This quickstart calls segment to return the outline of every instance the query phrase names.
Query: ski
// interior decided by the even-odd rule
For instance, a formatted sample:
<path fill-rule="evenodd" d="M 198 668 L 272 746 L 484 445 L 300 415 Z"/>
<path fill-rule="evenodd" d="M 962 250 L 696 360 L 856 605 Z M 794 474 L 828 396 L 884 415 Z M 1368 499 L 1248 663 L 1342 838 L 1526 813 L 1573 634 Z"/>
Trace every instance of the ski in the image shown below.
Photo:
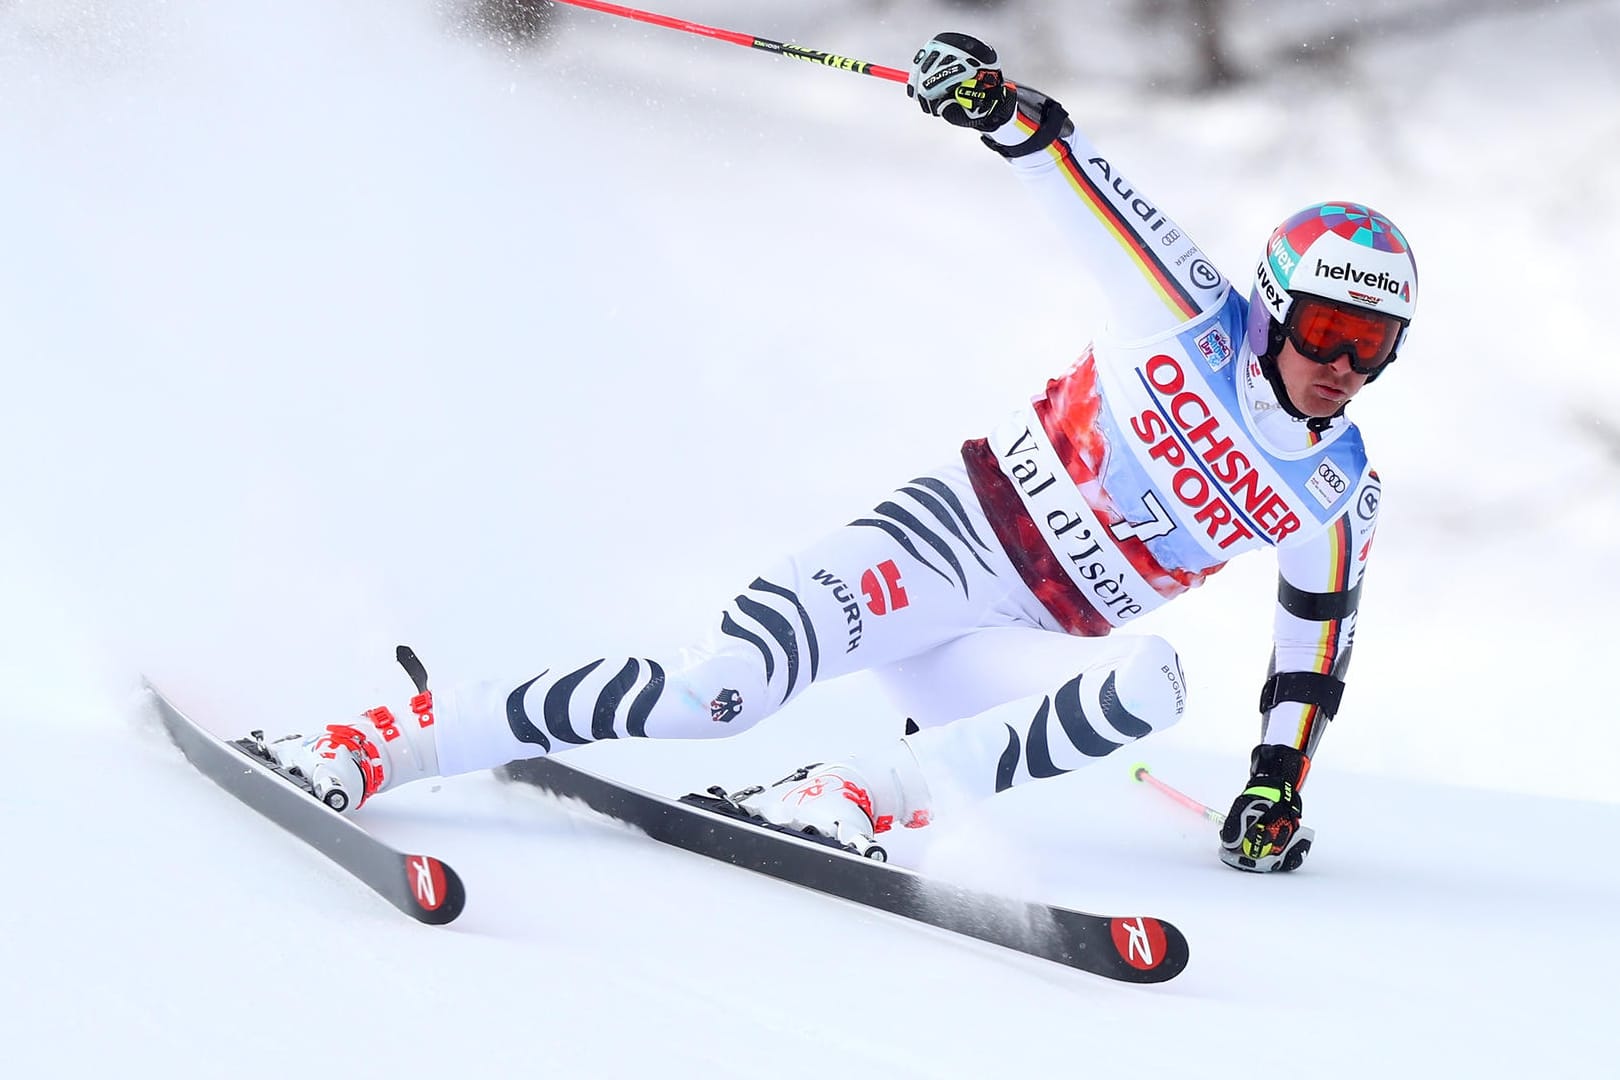
<path fill-rule="evenodd" d="M 595 811 L 638 828 L 654 840 L 827 894 L 1114 980 L 1153 984 L 1176 977 L 1188 963 L 1189 949 L 1185 937 L 1173 924 L 1147 916 L 1113 917 L 978 892 L 936 880 L 873 858 L 863 858 L 833 843 L 772 826 L 740 810 L 719 792 L 676 800 L 649 793 L 547 757 L 512 762 L 503 769 L 508 779 L 530 784 L 559 797 L 578 800 Z"/>
<path fill-rule="evenodd" d="M 303 777 L 280 770 L 265 748 L 258 733 L 251 739 L 228 741 L 218 738 L 191 720 L 148 681 L 146 686 L 165 729 L 182 753 L 198 770 L 236 798 L 319 851 L 407 915 L 427 924 L 442 925 L 458 917 L 465 903 L 465 889 L 459 877 L 447 864 L 429 856 L 403 853 L 382 842 L 316 799 Z"/>

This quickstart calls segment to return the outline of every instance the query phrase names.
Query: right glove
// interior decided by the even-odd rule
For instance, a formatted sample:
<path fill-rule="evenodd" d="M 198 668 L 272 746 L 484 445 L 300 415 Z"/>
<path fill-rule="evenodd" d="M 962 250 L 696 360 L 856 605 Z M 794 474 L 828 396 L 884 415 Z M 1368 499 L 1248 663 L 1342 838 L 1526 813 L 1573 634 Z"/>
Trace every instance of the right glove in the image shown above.
<path fill-rule="evenodd" d="M 1292 871 L 1299 867 L 1310 850 L 1315 831 L 1301 825 L 1302 803 L 1298 790 L 1309 768 L 1309 760 L 1303 752 L 1286 745 L 1260 744 L 1251 752 L 1251 775 L 1244 791 L 1235 799 L 1221 829 L 1221 857 L 1230 867 L 1253 872 Z"/>
<path fill-rule="evenodd" d="M 991 47 L 969 35 L 947 32 L 936 36 L 918 50 L 911 64 L 906 91 L 927 114 L 943 118 L 953 125 L 988 132 L 1001 127 L 1011 119 L 1017 108 L 1016 93 L 1006 82 L 997 62 L 997 52 Z"/>

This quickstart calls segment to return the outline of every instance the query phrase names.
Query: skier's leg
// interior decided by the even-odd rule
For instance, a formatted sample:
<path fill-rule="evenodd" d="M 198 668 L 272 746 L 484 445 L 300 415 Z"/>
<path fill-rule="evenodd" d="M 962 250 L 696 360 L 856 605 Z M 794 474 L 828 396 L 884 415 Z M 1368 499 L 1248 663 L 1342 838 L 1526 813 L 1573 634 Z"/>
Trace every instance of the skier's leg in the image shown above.
<path fill-rule="evenodd" d="M 1020 625 L 978 630 L 872 672 L 899 714 L 925 730 L 979 714 L 993 707 L 1058 686 L 1082 670 L 1108 662 L 1139 647 L 1133 635 L 1123 634 L 1100 638 L 1084 638 Z"/>
<path fill-rule="evenodd" d="M 1074 673 L 1048 692 L 1028 695 L 909 737 L 906 741 L 932 791 L 935 802 L 980 799 L 1026 782 L 1059 775 L 1086 765 L 1179 720 L 1185 711 L 1185 682 L 1175 650 L 1161 637 L 1121 635 L 1102 639 L 1059 639 L 1075 650 Z"/>
<path fill-rule="evenodd" d="M 909 659 L 885 673 L 885 681 L 905 692 L 913 715 L 940 724 L 838 765 L 813 767 L 745 800 L 746 807 L 780 825 L 816 831 L 854 845 L 895 823 L 921 826 L 943 808 L 982 799 L 1022 783 L 1067 773 L 1178 720 L 1185 709 L 1185 684 L 1175 651 L 1161 637 L 1124 635 L 1102 639 L 1078 638 L 1021 628 L 976 632 Z M 1033 677 L 1058 663 L 1065 672 L 1048 692 L 1024 693 Z M 951 713 L 1012 692 L 1023 694 L 953 722 Z"/>
<path fill-rule="evenodd" d="M 548 669 L 530 679 L 457 688 L 439 694 L 438 766 L 444 774 L 481 769 L 610 737 L 711 738 L 735 734 L 764 719 L 815 683 L 927 651 L 977 628 L 1027 621 L 1034 602 L 993 539 L 959 463 L 911 482 L 855 520 L 753 578 L 718 614 L 704 643 L 673 658 L 599 657 Z"/>

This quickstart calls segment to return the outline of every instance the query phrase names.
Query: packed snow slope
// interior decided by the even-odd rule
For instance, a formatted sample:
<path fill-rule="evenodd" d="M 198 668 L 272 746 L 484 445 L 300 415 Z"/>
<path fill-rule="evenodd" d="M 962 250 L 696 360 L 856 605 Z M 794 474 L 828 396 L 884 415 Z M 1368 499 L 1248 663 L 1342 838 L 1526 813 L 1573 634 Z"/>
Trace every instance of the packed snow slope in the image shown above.
<path fill-rule="evenodd" d="M 1182 653 L 1194 696 L 1183 724 L 1119 756 L 910 836 L 906 859 L 943 878 L 1092 909 L 1159 914 L 1183 926 L 1194 954 L 1183 977 L 1153 990 L 1120 987 L 701 861 L 481 773 L 406 789 L 366 808 L 364 823 L 395 844 L 443 856 L 468 880 L 468 911 L 449 929 L 420 928 L 205 782 L 164 739 L 135 690 L 143 670 L 216 731 L 308 729 L 404 694 L 391 647 L 409 640 L 441 679 L 531 673 L 562 658 L 671 650 L 767 558 L 841 524 L 987 427 L 1069 362 L 1103 318 L 1092 287 L 993 155 L 912 107 L 897 87 L 603 17 L 569 16 L 547 49 L 512 51 L 469 32 L 434 2 L 20 0 L 0 8 L 0 450 L 0 686 L 7 783 L 0 791 L 0 1075 L 232 1075 L 697 1076 L 1248 1075 L 1284 1061 L 1306 1076 L 1541 1075 L 1614 1061 L 1619 737 L 1609 680 L 1620 384 L 1607 357 L 1602 291 L 1620 243 L 1620 10 L 1600 3 L 1485 18 L 1442 38 L 1367 42 L 1327 81 L 1294 71 L 1207 101 L 1141 95 L 1107 79 L 1054 82 L 1018 58 L 1051 54 L 1028 20 L 978 25 L 959 9 L 832 4 L 826 13 L 708 0 L 676 13 L 888 63 L 951 24 L 1001 42 L 1010 71 L 1059 96 L 1116 163 L 1241 278 L 1274 221 L 1318 198 L 1365 199 L 1402 223 L 1424 266 L 1424 309 L 1408 354 L 1353 407 L 1387 488 L 1348 694 L 1305 793 L 1318 848 L 1299 875 L 1255 878 L 1219 866 L 1207 825 L 1130 782 L 1134 760 L 1217 805 L 1242 783 L 1267 651 L 1273 568 L 1257 555 L 1153 619 Z M 581 759 L 659 790 L 751 782 L 894 735 L 899 720 L 860 677 L 824 686 L 757 730 L 720 743 L 592 746 Z M 963 296 L 961 269 L 1004 266 L 1002 295 Z"/>

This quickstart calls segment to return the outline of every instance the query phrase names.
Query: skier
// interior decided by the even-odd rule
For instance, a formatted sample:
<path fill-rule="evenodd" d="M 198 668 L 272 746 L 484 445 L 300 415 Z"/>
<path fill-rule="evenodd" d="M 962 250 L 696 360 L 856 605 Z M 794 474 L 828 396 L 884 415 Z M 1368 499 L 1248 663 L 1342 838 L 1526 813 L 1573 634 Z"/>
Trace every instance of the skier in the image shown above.
<path fill-rule="evenodd" d="M 908 483 L 870 512 L 756 575 L 720 612 L 708 640 L 674 660 L 589 657 L 523 678 L 418 694 L 408 716 L 381 707 L 308 738 L 293 735 L 272 745 L 283 766 L 300 769 L 329 804 L 345 810 L 411 780 L 487 768 L 612 737 L 703 738 L 737 734 L 821 682 L 859 669 L 876 672 L 918 730 L 878 750 L 738 794 L 738 804 L 766 820 L 863 848 L 884 829 L 925 825 L 939 808 L 1072 770 L 1179 720 L 1188 696 L 1179 657 L 1162 637 L 1130 633 L 1133 622 L 1206 579 L 1236 554 L 1274 546 L 1280 573 L 1270 665 L 1260 689 L 1261 737 L 1220 834 L 1219 856 L 1230 866 L 1257 872 L 1297 869 L 1311 845 L 1299 795 L 1325 727 L 1338 710 L 1381 489 L 1345 405 L 1395 360 L 1415 309 L 1418 277 L 1408 244 L 1389 219 L 1357 203 L 1318 203 L 1273 230 L 1244 297 L 1167 213 L 1079 132 L 1057 100 L 1004 80 L 994 49 L 967 35 L 941 33 L 915 53 L 907 91 L 926 113 L 978 134 L 1050 211 L 1054 238 L 1077 246 L 1109 303 L 1109 325 L 1074 365 L 987 435 L 967 440 L 959 457 Z M 1062 665 L 1057 685 L 1030 685 L 1031 657 Z"/>

